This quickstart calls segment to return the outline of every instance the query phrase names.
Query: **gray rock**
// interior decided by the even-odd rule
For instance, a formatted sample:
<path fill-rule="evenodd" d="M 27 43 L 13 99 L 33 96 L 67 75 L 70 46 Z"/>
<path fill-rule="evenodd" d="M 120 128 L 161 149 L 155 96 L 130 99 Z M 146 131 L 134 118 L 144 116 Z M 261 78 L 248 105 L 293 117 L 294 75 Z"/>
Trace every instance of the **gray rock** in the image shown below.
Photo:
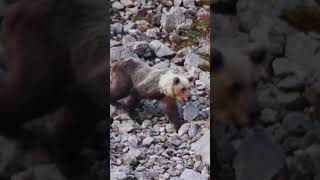
<path fill-rule="evenodd" d="M 315 128 L 317 129 L 313 129 L 307 132 L 303 138 L 303 145 L 304 147 L 308 147 L 312 145 L 313 144 L 320 144 L 320 128 Z"/>
<path fill-rule="evenodd" d="M 189 103 L 184 107 L 183 116 L 186 121 L 191 121 L 195 119 L 199 114 L 199 110 L 193 103 Z"/>
<path fill-rule="evenodd" d="M 312 164 L 312 172 L 317 173 L 320 171 L 320 144 L 315 144 L 306 149 L 306 153 L 308 156 Z"/>
<path fill-rule="evenodd" d="M 171 177 L 170 180 L 185 180 L 179 177 Z"/>
<path fill-rule="evenodd" d="M 180 176 L 180 178 L 182 178 L 184 180 L 197 180 L 195 179 L 199 180 L 203 180 L 203 179 L 200 173 L 195 171 L 191 169 L 185 169 Z"/>
<path fill-rule="evenodd" d="M 274 74 L 277 76 L 284 76 L 291 75 L 293 74 L 298 76 L 298 78 L 303 79 L 305 78 L 305 73 L 303 69 L 297 64 L 286 58 L 278 58 L 274 60 L 272 64 Z"/>
<path fill-rule="evenodd" d="M 147 146 L 151 145 L 151 144 L 154 140 L 154 138 L 149 136 L 147 137 L 143 140 L 143 145 L 147 145 Z"/>
<path fill-rule="evenodd" d="M 139 57 L 146 57 L 145 55 L 149 53 L 150 55 L 150 52 L 148 52 L 149 48 L 149 46 L 147 42 L 141 41 L 137 41 L 134 43 L 133 50 Z"/>
<path fill-rule="evenodd" d="M 182 144 L 182 140 L 178 137 L 180 136 L 174 136 L 169 139 L 169 143 L 174 145 L 177 146 L 181 145 Z"/>
<path fill-rule="evenodd" d="M 128 137 L 128 141 L 129 145 L 130 145 L 135 148 L 139 147 L 138 146 L 138 138 L 137 140 L 136 136 L 133 135 Z"/>
<path fill-rule="evenodd" d="M 169 33 L 170 33 L 174 30 L 177 25 L 182 24 L 183 24 L 185 20 L 185 16 L 183 10 L 178 6 L 173 6 L 168 13 L 162 14 L 162 16 L 160 21 L 161 27 Z"/>
<path fill-rule="evenodd" d="M 202 59 L 198 54 L 192 53 L 190 53 L 186 55 L 184 63 L 184 66 L 189 67 L 196 67 L 201 64 L 209 64 L 206 60 Z"/>
<path fill-rule="evenodd" d="M 187 133 L 190 126 L 190 124 L 188 123 L 183 124 L 181 127 L 180 127 L 178 131 L 178 135 L 181 136 Z"/>
<path fill-rule="evenodd" d="M 207 168 L 208 167 L 204 167 L 201 171 L 201 175 L 204 180 L 209 180 L 210 176 L 209 172 Z"/>
<path fill-rule="evenodd" d="M 160 32 L 159 28 L 155 27 L 153 28 L 147 29 L 146 34 L 148 37 L 153 38 L 157 38 Z"/>
<path fill-rule="evenodd" d="M 121 42 L 113 40 L 110 40 L 110 46 L 111 48 L 117 46 L 121 46 L 122 45 Z"/>
<path fill-rule="evenodd" d="M 290 76 L 289 76 L 279 81 L 277 85 L 280 89 L 288 91 L 298 90 L 302 90 L 304 88 L 305 82 L 304 84 L 304 79 L 300 79 L 299 77 L 292 75 Z"/>
<path fill-rule="evenodd" d="M 118 125 L 119 132 L 123 133 L 127 133 L 132 131 L 134 128 L 133 126 L 134 124 L 135 123 L 131 123 L 134 121 L 131 121 L 127 122 L 123 122 L 119 127 Z"/>
<path fill-rule="evenodd" d="M 113 180 L 125 180 L 127 176 L 128 175 L 123 172 L 111 172 L 110 174 L 110 178 Z"/>
<path fill-rule="evenodd" d="M 247 137 L 241 145 L 235 159 L 234 164 L 235 171 L 237 180 L 257 180 L 255 179 L 264 180 L 269 180 L 273 178 L 280 170 L 284 166 L 285 160 L 285 156 L 280 147 L 276 144 L 263 132 L 255 132 Z"/>
<path fill-rule="evenodd" d="M 149 120 L 145 120 L 145 122 L 144 120 L 141 126 L 142 129 L 145 129 L 151 126 L 152 124 L 153 123 Z"/>
<path fill-rule="evenodd" d="M 122 4 L 127 7 L 134 6 L 134 2 L 131 0 L 120 0 L 121 4 Z"/>
<path fill-rule="evenodd" d="M 283 127 L 290 133 L 295 133 L 300 134 L 304 133 L 310 128 L 311 124 L 308 123 L 308 119 L 307 118 L 303 113 L 293 112 L 286 115 L 283 120 Z"/>
<path fill-rule="evenodd" d="M 115 24 L 111 24 L 110 28 L 111 32 L 115 33 L 116 34 L 121 34 L 123 31 L 123 25 L 120 23 L 113 23 Z"/>
<path fill-rule="evenodd" d="M 290 92 L 286 93 L 279 91 L 277 91 L 277 101 L 280 105 L 287 106 L 291 106 L 295 104 L 301 97 L 301 94 L 298 92 Z"/>
<path fill-rule="evenodd" d="M 207 89 L 210 89 L 210 73 L 206 72 L 200 72 L 199 79 L 199 80 L 203 82 Z"/>
<path fill-rule="evenodd" d="M 197 124 L 191 123 L 190 127 L 188 131 L 189 138 L 192 138 L 196 136 L 198 132 L 198 128 Z"/>
<path fill-rule="evenodd" d="M 302 140 L 301 139 L 296 137 L 291 137 L 292 136 L 288 137 L 288 138 L 284 140 L 283 144 L 284 150 L 288 152 L 292 152 L 297 149 L 301 148 L 302 142 Z"/>
<path fill-rule="evenodd" d="M 112 61 L 122 59 L 128 59 L 130 58 L 135 59 L 139 59 L 138 55 L 135 53 L 134 52 L 133 47 L 131 46 L 124 46 L 118 47 L 118 46 L 116 47 L 112 47 L 110 50 L 110 60 Z"/>
<path fill-rule="evenodd" d="M 197 155 L 198 154 L 201 155 L 202 161 L 209 165 L 210 167 L 210 143 L 207 142 L 211 142 L 210 139 L 210 130 L 209 130 L 204 133 L 204 134 L 199 140 L 191 145 L 191 149 L 195 151 Z"/>
<path fill-rule="evenodd" d="M 287 137 L 288 133 L 287 129 L 286 131 L 281 125 L 280 128 L 279 128 L 275 130 L 274 131 L 274 137 L 277 142 L 282 142 L 284 138 L 285 139 Z"/>
<path fill-rule="evenodd" d="M 174 6 L 180 6 L 182 2 L 182 0 L 173 0 Z"/>
<path fill-rule="evenodd" d="M 282 56 L 284 51 L 286 40 L 286 38 L 284 34 L 280 29 L 277 24 L 275 24 L 273 19 L 274 18 L 266 16 L 262 16 L 260 20 L 257 25 L 252 28 L 250 32 L 250 36 L 254 41 L 258 43 L 267 45 L 268 49 L 272 52 L 270 53 L 277 56 Z"/>
<path fill-rule="evenodd" d="M 142 154 L 141 150 L 134 148 L 130 148 L 130 150 L 124 155 L 123 159 L 123 163 L 127 165 L 128 164 L 133 163 L 131 162 L 136 162 L 137 158 Z"/>
<path fill-rule="evenodd" d="M 193 0 L 183 0 L 183 2 L 182 2 L 184 7 L 189 8 L 196 6 L 195 5 L 195 1 Z"/>
<path fill-rule="evenodd" d="M 267 109 L 263 109 L 261 112 L 259 120 L 260 118 L 260 122 L 261 121 L 266 124 L 275 123 L 278 119 L 278 112 L 268 108 Z"/>
<path fill-rule="evenodd" d="M 318 59 L 315 59 L 315 53 L 319 47 L 319 42 L 311 38 L 304 33 L 302 31 L 301 33 L 297 33 L 289 36 L 287 37 L 286 50 L 286 56 L 292 61 L 302 66 L 306 66 L 313 65 L 312 62 L 314 61 L 318 61 Z"/>
<path fill-rule="evenodd" d="M 117 1 L 112 4 L 112 8 L 120 10 L 124 9 L 124 5 Z"/>
<path fill-rule="evenodd" d="M 162 5 L 166 7 L 171 7 L 173 4 L 172 0 L 162 0 Z"/>
<path fill-rule="evenodd" d="M 149 45 L 150 49 L 155 53 L 157 57 L 164 57 L 176 55 L 174 54 L 176 53 L 167 46 L 160 41 L 158 40 L 153 40 Z"/>
<path fill-rule="evenodd" d="M 169 62 L 167 61 L 162 61 L 158 63 L 156 63 L 153 67 L 153 68 L 158 69 L 164 69 L 169 68 Z"/>
<path fill-rule="evenodd" d="M 127 33 L 130 29 L 132 29 L 136 28 L 136 24 L 131 21 L 127 21 L 129 22 L 123 26 L 123 32 Z"/>

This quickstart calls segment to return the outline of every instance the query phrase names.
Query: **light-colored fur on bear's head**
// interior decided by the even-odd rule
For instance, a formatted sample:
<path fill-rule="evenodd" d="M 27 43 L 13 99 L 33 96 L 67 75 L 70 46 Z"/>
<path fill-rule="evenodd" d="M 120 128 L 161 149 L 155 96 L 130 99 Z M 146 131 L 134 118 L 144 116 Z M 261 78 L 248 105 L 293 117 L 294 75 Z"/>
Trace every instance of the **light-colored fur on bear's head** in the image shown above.
<path fill-rule="evenodd" d="M 190 93 L 190 81 L 194 80 L 191 78 L 193 77 L 187 77 L 180 75 L 172 73 L 174 72 L 168 71 L 166 73 L 160 76 L 159 86 L 160 90 L 161 93 L 165 94 L 165 95 L 176 99 L 180 101 L 187 101 L 189 98 L 191 94 Z"/>

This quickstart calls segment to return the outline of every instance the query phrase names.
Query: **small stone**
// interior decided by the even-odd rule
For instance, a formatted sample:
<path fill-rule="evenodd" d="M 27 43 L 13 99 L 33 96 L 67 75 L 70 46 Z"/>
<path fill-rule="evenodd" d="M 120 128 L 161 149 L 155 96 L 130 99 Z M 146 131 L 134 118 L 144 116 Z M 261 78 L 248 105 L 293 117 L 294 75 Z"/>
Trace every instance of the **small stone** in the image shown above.
<path fill-rule="evenodd" d="M 181 145 L 182 143 L 181 139 L 177 136 L 174 136 L 169 139 L 169 143 L 174 145 L 177 146 Z"/>
<path fill-rule="evenodd" d="M 170 11 L 168 13 L 162 14 L 161 18 L 160 23 L 164 30 L 165 30 L 169 33 L 170 33 L 175 29 L 177 25 L 182 24 L 185 22 L 185 16 L 183 10 L 178 6 L 173 6 L 175 7 L 171 7 Z"/>
<path fill-rule="evenodd" d="M 196 142 L 191 145 L 191 149 L 193 149 L 197 154 L 201 155 L 202 159 L 206 164 L 210 165 L 210 143 L 207 142 L 210 142 L 210 131 L 206 131 L 204 135 Z"/>
<path fill-rule="evenodd" d="M 208 180 L 210 176 L 209 172 L 207 167 L 204 167 L 201 172 L 201 175 L 204 180 Z"/>
<path fill-rule="evenodd" d="M 117 34 L 121 34 L 123 31 L 123 25 L 120 23 L 115 23 L 110 25 L 112 26 L 110 28 L 113 32 Z"/>
<path fill-rule="evenodd" d="M 310 162 L 311 160 L 313 172 L 319 172 L 320 170 L 320 144 L 315 144 L 306 149 L 306 154 L 309 156 Z"/>
<path fill-rule="evenodd" d="M 128 141 L 129 145 L 131 145 L 133 147 L 137 148 L 138 144 L 138 142 L 137 138 L 133 135 L 128 137 Z"/>
<path fill-rule="evenodd" d="M 183 6 L 187 8 L 190 8 L 195 6 L 195 1 L 193 0 L 183 0 Z"/>
<path fill-rule="evenodd" d="M 263 109 L 261 112 L 259 120 L 260 119 L 263 123 L 267 124 L 274 123 L 278 120 L 278 115 L 277 111 L 275 111 L 271 109 L 267 108 L 268 109 Z"/>
<path fill-rule="evenodd" d="M 303 113 L 293 112 L 286 115 L 283 120 L 283 127 L 290 133 L 295 133 L 302 134 L 306 132 L 310 127 L 311 129 L 311 124 L 309 124 L 307 118 Z"/>
<path fill-rule="evenodd" d="M 184 107 L 183 116 L 186 121 L 191 121 L 195 119 L 199 114 L 199 110 L 193 103 L 189 103 Z"/>
<path fill-rule="evenodd" d="M 147 146 L 151 145 L 151 144 L 154 140 L 154 138 L 149 136 L 147 137 L 143 140 L 143 145 L 147 145 Z"/>
<path fill-rule="evenodd" d="M 151 126 L 152 124 L 153 123 L 149 120 L 145 120 L 145 122 L 144 120 L 141 126 L 142 129 L 145 129 Z"/>
<path fill-rule="evenodd" d="M 204 64 L 208 64 L 208 62 L 200 57 L 198 54 L 192 53 L 190 53 L 186 55 L 184 63 L 184 66 L 188 68 L 197 67 L 199 66 L 197 65 Z"/>
<path fill-rule="evenodd" d="M 127 133 L 133 130 L 134 129 L 133 126 L 134 123 L 130 122 L 126 122 L 122 123 L 122 124 L 118 126 L 119 132 L 123 133 Z"/>
<path fill-rule="evenodd" d="M 172 0 L 162 0 L 162 5 L 166 7 L 171 7 L 173 4 Z"/>
<path fill-rule="evenodd" d="M 201 174 L 191 169 L 185 169 L 180 176 L 180 178 L 184 179 L 185 180 L 197 180 L 195 179 L 199 180 L 202 180 Z"/>
<path fill-rule="evenodd" d="M 175 6 L 180 6 L 182 2 L 182 0 L 175 0 L 173 1 L 174 5 Z"/>
<path fill-rule="evenodd" d="M 112 8 L 120 10 L 124 9 L 124 5 L 117 1 L 112 4 Z"/>
<path fill-rule="evenodd" d="M 120 0 L 121 4 L 122 4 L 127 7 L 134 6 L 134 2 L 131 0 Z"/>
<path fill-rule="evenodd" d="M 178 131 L 178 135 L 181 136 L 188 132 L 188 130 L 190 126 L 190 124 L 188 123 L 183 124 L 181 127 L 180 127 Z"/>
<path fill-rule="evenodd" d="M 153 40 L 149 45 L 150 49 L 158 56 L 156 57 L 164 57 L 176 55 L 174 54 L 176 53 L 167 46 L 160 41 L 158 40 Z"/>
<path fill-rule="evenodd" d="M 188 131 L 189 138 L 191 138 L 195 137 L 198 132 L 198 126 L 196 124 L 192 123 L 190 126 L 189 130 Z"/>
<path fill-rule="evenodd" d="M 301 90 L 303 89 L 305 84 L 304 83 L 304 79 L 299 79 L 299 77 L 291 75 L 292 76 L 289 76 L 285 78 L 278 82 L 277 86 L 281 89 L 286 91 Z"/>
<path fill-rule="evenodd" d="M 121 124 L 120 121 L 116 120 L 114 120 L 111 126 L 114 131 L 117 130 L 118 130 L 118 128 L 120 125 Z"/>
<path fill-rule="evenodd" d="M 149 28 L 151 29 L 147 29 L 146 34 L 148 37 L 153 38 L 157 38 L 159 34 L 160 33 L 159 28 Z"/>
<path fill-rule="evenodd" d="M 110 178 L 114 180 L 124 180 L 127 176 L 128 175 L 123 172 L 111 172 L 110 174 Z"/>

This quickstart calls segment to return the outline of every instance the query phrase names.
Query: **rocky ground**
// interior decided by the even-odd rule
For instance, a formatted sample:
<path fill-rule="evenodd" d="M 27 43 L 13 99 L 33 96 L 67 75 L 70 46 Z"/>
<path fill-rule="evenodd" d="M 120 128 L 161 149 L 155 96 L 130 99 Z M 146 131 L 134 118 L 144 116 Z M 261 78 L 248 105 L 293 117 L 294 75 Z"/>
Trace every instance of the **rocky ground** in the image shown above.
<path fill-rule="evenodd" d="M 221 145 L 220 157 L 224 163 L 223 174 L 226 179 L 246 180 L 251 179 L 270 180 L 286 165 L 290 180 L 315 180 L 320 179 L 320 126 L 318 113 L 319 95 L 319 56 L 320 39 L 319 32 L 319 1 L 309 0 L 305 1 L 299 0 L 293 1 L 289 0 L 271 1 L 247 0 L 216 0 L 214 6 L 214 13 L 210 15 L 213 19 L 214 33 L 213 41 L 216 47 L 224 47 L 243 48 L 253 43 L 266 44 L 272 55 L 270 62 L 271 77 L 266 81 L 259 82 L 257 93 L 257 98 L 260 115 L 256 120 L 257 125 L 247 129 L 232 129 L 228 132 L 221 126 L 214 130 L 224 139 L 220 141 Z M 293 9 L 302 6 L 310 6 L 304 9 Z"/>
<path fill-rule="evenodd" d="M 113 120 L 110 131 L 110 151 L 111 156 L 110 167 L 112 180 L 123 179 L 169 179 L 173 180 L 184 179 L 209 179 L 210 160 L 209 149 L 210 140 L 209 105 L 209 92 L 210 88 L 209 77 L 209 65 L 208 61 L 209 51 L 209 6 L 206 6 L 204 1 L 186 0 L 135 0 L 111 0 L 111 9 L 112 15 L 110 49 L 111 62 L 117 59 L 124 59 L 131 58 L 141 60 L 154 67 L 161 68 L 169 68 L 181 74 L 192 75 L 196 78 L 195 85 L 192 89 L 192 101 L 178 105 L 180 113 L 187 122 L 177 132 L 163 115 L 157 101 L 147 100 L 142 101 L 139 107 L 139 117 L 144 121 L 141 125 L 129 118 L 126 112 L 111 106 L 110 116 Z"/>

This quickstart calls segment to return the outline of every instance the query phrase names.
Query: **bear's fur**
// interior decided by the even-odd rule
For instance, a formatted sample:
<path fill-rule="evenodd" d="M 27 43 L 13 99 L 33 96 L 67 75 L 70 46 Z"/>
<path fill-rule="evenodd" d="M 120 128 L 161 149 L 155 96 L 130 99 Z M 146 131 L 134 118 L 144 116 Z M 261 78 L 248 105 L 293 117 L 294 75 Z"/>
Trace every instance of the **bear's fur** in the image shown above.
<path fill-rule="evenodd" d="M 191 77 L 187 77 L 175 74 L 167 69 L 155 69 L 138 60 L 129 59 L 125 60 L 116 60 L 111 66 L 111 73 L 112 83 L 110 93 L 111 103 L 116 103 L 120 99 L 127 97 L 129 97 L 127 104 L 129 109 L 129 113 L 131 116 L 135 116 L 134 108 L 139 103 L 140 99 L 155 99 L 160 100 L 163 104 L 163 108 L 167 118 L 170 122 L 174 124 L 177 130 L 183 123 L 183 120 L 179 119 L 179 115 L 177 109 L 176 100 L 183 101 L 187 101 L 190 96 L 190 83 L 193 79 Z"/>

